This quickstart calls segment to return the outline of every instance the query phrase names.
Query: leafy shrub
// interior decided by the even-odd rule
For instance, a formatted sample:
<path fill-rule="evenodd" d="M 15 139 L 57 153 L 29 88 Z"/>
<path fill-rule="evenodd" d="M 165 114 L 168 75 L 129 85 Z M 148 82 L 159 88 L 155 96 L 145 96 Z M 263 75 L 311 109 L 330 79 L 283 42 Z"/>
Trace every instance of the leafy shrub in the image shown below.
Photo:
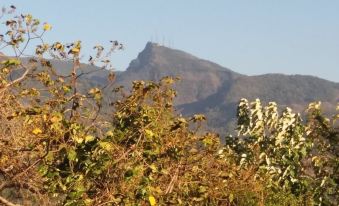
<path fill-rule="evenodd" d="M 338 115 L 328 118 L 321 113 L 320 102 L 311 103 L 307 110 L 307 122 L 303 122 L 300 114 L 292 112 L 291 108 L 287 108 L 279 115 L 276 103 L 271 102 L 265 107 L 262 106 L 260 100 L 258 99 L 250 103 L 246 99 L 242 99 L 239 104 L 238 109 L 238 125 L 239 137 L 233 138 L 228 138 L 224 152 L 229 153 L 234 153 L 239 166 L 243 168 L 255 167 L 256 174 L 256 178 L 261 179 L 268 176 L 266 187 L 274 192 L 279 191 L 284 191 L 295 196 L 297 198 L 303 197 L 304 204 L 329 205 L 336 205 L 338 201 L 338 144 L 339 132 L 336 126 L 336 122 Z"/>
<path fill-rule="evenodd" d="M 186 118 L 178 115 L 172 104 L 177 93 L 171 88 L 177 78 L 165 77 L 158 82 L 134 81 L 131 91 L 127 94 L 114 85 L 114 72 L 108 76 L 108 85 L 101 87 L 85 88 L 81 87 L 80 77 L 93 71 L 84 72 L 81 63 L 81 41 L 65 44 L 58 42 L 47 44 L 42 39 L 44 33 L 53 28 L 48 24 L 41 25 L 39 21 L 28 14 L 15 16 L 6 20 L 7 32 L 1 36 L 1 48 L 11 48 L 14 52 L 14 56 L 1 56 L 0 75 L 0 203 L 7 205 L 19 204 L 28 205 L 243 205 L 310 205 L 314 204 L 335 205 L 338 201 L 338 162 L 337 149 L 338 131 L 334 124 L 338 115 L 331 120 L 322 116 L 319 103 L 311 103 L 308 109 L 308 119 L 305 124 L 299 115 L 287 108 L 280 116 L 275 102 L 263 108 L 259 100 L 249 104 L 246 99 L 241 100 L 238 109 L 239 137 L 228 137 L 225 145 L 220 144 L 218 135 L 213 133 L 204 133 L 199 129 L 205 120 L 204 116 L 199 114 Z M 119 42 L 113 40 L 107 53 L 101 45 L 94 46 L 95 54 L 89 58 L 89 63 L 103 69 L 110 69 L 111 65 L 108 57 L 113 51 L 122 47 Z M 58 71 L 47 58 L 73 62 L 68 74 L 58 74 Z M 41 43 L 36 47 L 35 54 L 26 58 L 26 49 L 32 40 L 37 40 Z M 12 15 L 14 8 L 2 11 L 8 15 Z M 112 90 L 112 96 L 106 96 L 105 90 Z M 107 105 L 111 106 L 109 111 L 102 111 Z"/>

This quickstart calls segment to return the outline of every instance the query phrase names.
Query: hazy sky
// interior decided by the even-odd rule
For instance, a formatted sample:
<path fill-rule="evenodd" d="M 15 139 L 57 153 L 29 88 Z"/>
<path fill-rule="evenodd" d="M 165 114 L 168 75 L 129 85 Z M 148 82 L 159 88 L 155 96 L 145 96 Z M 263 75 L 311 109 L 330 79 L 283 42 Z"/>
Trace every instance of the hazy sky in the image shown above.
<path fill-rule="evenodd" d="M 16 4 L 20 13 L 30 13 L 34 16 L 53 25 L 53 30 L 44 38 L 48 42 L 58 41 L 69 42 L 76 40 L 82 40 L 87 49 L 98 43 L 104 44 L 110 40 L 119 40 L 127 46 L 123 52 L 116 53 L 112 59 L 119 70 L 124 70 L 144 47 L 147 41 L 153 40 L 162 43 L 164 38 L 165 44 L 188 52 L 199 57 L 210 60 L 238 72 L 250 75 L 268 73 L 307 74 L 319 76 L 331 80 L 339 82 L 339 0 L 333 0 L 200 0 L 68 0 L 0 0 L 2 5 Z"/>

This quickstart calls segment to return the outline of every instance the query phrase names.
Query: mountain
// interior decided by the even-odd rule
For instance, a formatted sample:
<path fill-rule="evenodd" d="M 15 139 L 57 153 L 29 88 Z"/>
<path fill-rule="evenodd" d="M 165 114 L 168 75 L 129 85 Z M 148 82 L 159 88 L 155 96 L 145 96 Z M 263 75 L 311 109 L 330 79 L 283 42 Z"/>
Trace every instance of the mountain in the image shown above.
<path fill-rule="evenodd" d="M 172 49 L 153 43 L 147 43 L 145 49 L 140 53 L 136 59 L 132 61 L 126 71 L 122 73 L 118 76 L 117 83 L 128 87 L 132 81 L 137 79 L 142 80 L 158 80 L 165 76 L 180 76 L 181 80 L 176 84 L 176 88 L 179 93 L 175 103 L 178 105 L 186 104 L 200 101 L 216 93 L 221 87 L 225 87 L 228 83 L 232 82 L 241 75 L 228 69 L 209 61 L 202 60 L 182 51 Z"/>
<path fill-rule="evenodd" d="M 212 62 L 198 58 L 182 51 L 169 48 L 153 43 L 147 43 L 145 49 L 140 53 L 136 59 L 132 61 L 126 71 L 121 73 L 117 79 L 117 84 L 129 87 L 133 80 L 157 80 L 164 76 L 181 76 L 181 81 L 177 83 L 176 88 L 178 92 L 178 96 L 175 103 L 179 111 L 185 115 L 190 115 L 196 113 L 204 113 L 208 119 L 208 128 L 215 130 L 221 133 L 225 133 L 225 130 L 233 128 L 230 123 L 234 120 L 236 112 L 236 106 L 239 100 L 244 97 L 253 100 L 258 97 L 265 103 L 271 101 L 275 101 L 282 106 L 288 106 L 301 112 L 311 101 L 322 101 L 328 111 L 333 110 L 336 104 L 339 100 L 339 83 L 332 82 L 312 76 L 298 75 L 269 74 L 254 76 L 249 76 L 240 74 Z"/>
<path fill-rule="evenodd" d="M 161 46 L 155 43 L 148 42 L 144 50 L 140 52 L 136 59 L 132 61 L 126 71 L 117 73 L 116 81 L 114 86 L 123 85 L 127 89 L 131 87 L 132 81 L 137 80 L 158 80 L 165 76 L 178 76 L 182 79 L 174 86 L 178 93 L 175 103 L 177 110 L 184 115 L 190 115 L 198 113 L 202 113 L 206 115 L 208 122 L 207 128 L 223 134 L 233 130 L 237 103 L 242 98 L 246 98 L 252 100 L 260 98 L 264 104 L 270 101 L 276 101 L 281 107 L 288 106 L 300 112 L 312 101 L 322 101 L 326 111 L 333 111 L 339 99 L 339 83 L 329 81 L 312 76 L 298 75 L 269 74 L 254 76 L 243 75 L 209 61 L 204 60 L 182 51 Z M 109 72 L 86 64 L 82 64 L 80 72 L 86 73 L 90 73 L 81 77 L 79 83 L 83 91 L 87 91 L 91 87 L 106 84 Z M 64 74 L 68 74 L 72 67 L 70 63 L 62 61 L 52 60 L 51 63 L 58 72 Z M 106 89 L 106 95 L 110 95 L 110 90 Z"/>

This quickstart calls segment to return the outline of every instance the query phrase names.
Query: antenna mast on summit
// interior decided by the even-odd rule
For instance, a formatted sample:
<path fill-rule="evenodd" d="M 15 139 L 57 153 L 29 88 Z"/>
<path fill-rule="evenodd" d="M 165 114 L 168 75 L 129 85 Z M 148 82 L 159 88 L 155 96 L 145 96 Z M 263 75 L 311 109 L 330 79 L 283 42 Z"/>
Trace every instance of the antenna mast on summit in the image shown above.
<path fill-rule="evenodd" d="M 169 47 L 171 48 L 175 47 L 172 45 L 174 45 L 172 39 L 169 39 Z"/>
<path fill-rule="evenodd" d="M 156 29 L 155 34 L 155 43 L 158 44 L 158 33 Z"/>

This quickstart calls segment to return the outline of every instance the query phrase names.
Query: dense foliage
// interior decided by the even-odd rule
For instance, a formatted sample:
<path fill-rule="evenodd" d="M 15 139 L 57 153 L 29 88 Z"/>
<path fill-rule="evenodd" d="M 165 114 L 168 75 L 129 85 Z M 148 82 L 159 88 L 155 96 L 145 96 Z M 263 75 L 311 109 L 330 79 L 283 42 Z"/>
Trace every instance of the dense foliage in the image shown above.
<path fill-rule="evenodd" d="M 304 196 L 304 204 L 330 205 L 334 205 L 338 204 L 338 182 L 339 178 L 338 161 L 338 146 L 339 132 L 338 127 L 335 126 L 339 116 L 338 114 L 330 118 L 325 117 L 321 112 L 320 108 L 321 102 L 311 103 L 307 110 L 307 119 L 306 123 L 302 121 L 300 114 L 292 112 L 291 108 L 287 108 L 279 115 L 276 103 L 271 102 L 264 108 L 259 100 L 249 103 L 246 99 L 242 99 L 239 104 L 238 109 L 238 126 L 239 136 L 235 138 L 228 138 L 227 148 L 236 153 L 239 160 L 239 165 L 245 168 L 250 167 L 256 167 L 256 178 L 260 179 L 263 174 L 268 175 L 267 187 L 274 191 L 281 190 L 292 193 L 296 196 Z"/>
<path fill-rule="evenodd" d="M 279 116 L 277 104 L 271 103 L 264 108 L 258 100 L 251 103 L 244 99 L 239 102 L 238 113 L 239 136 L 235 137 L 227 137 L 225 145 L 220 144 L 218 135 L 213 133 L 204 133 L 200 128 L 205 120 L 204 116 L 199 114 L 186 118 L 178 115 L 172 104 L 177 93 L 171 88 L 177 79 L 172 77 L 165 77 L 158 82 L 134 81 L 132 90 L 126 94 L 118 85 L 114 85 L 114 73 L 108 76 L 109 85 L 101 88 L 95 87 L 83 92 L 79 87 L 79 78 L 83 75 L 81 63 L 81 41 L 68 44 L 59 43 L 47 44 L 42 39 L 43 34 L 52 28 L 48 23 L 43 24 L 41 29 L 40 22 L 29 14 L 16 16 L 5 21 L 7 30 L 1 37 L 1 49 L 12 49 L 14 55 L 1 57 L 0 76 L 0 204 L 10 205 L 197 205 L 336 205 L 338 201 L 338 129 L 335 121 L 339 117 L 327 118 L 321 113 L 319 102 L 310 104 L 306 123 L 302 121 L 301 116 L 287 109 Z M 89 58 L 89 63 L 109 70 L 111 66 L 108 56 L 114 51 L 121 48 L 121 44 L 113 40 L 107 53 L 101 45 L 94 46 L 95 54 Z M 69 75 L 60 75 L 47 58 L 53 58 L 74 63 L 69 70 Z M 32 56 L 26 55 L 26 49 L 33 40 L 38 40 L 39 44 Z M 110 90 L 112 95 L 108 96 L 103 95 L 103 90 Z M 15 7 L 7 11 L 3 9 L 3 13 L 11 15 Z M 109 113 L 102 110 L 103 106 L 110 105 Z"/>

